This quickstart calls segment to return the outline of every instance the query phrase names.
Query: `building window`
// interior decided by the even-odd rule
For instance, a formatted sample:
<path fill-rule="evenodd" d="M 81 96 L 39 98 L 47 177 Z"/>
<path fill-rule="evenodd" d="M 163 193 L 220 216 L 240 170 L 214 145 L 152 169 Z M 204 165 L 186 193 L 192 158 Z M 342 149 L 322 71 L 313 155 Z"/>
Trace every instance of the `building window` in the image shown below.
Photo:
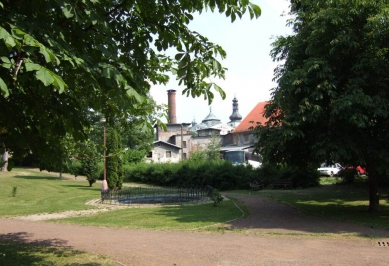
<path fill-rule="evenodd" d="M 186 142 L 187 141 L 183 141 L 183 148 L 186 148 L 187 147 Z"/>
<path fill-rule="evenodd" d="M 166 156 L 167 158 L 171 158 L 171 151 L 166 151 Z"/>
<path fill-rule="evenodd" d="M 185 153 L 183 153 L 183 159 L 187 159 L 187 154 Z"/>
<path fill-rule="evenodd" d="M 152 152 L 149 152 L 147 156 L 147 158 L 152 158 Z"/>

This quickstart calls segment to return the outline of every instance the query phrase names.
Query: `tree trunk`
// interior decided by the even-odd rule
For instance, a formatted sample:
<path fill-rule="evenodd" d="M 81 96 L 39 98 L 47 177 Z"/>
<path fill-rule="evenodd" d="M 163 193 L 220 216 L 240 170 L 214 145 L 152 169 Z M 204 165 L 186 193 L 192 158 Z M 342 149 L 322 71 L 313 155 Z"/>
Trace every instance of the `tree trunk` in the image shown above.
<path fill-rule="evenodd" d="M 2 156 L 2 170 L 0 170 L 4 172 L 7 171 L 8 161 L 8 153 L 6 149 L 4 149 L 4 152 Z"/>
<path fill-rule="evenodd" d="M 377 173 L 375 169 L 374 165 L 368 164 L 367 167 L 368 176 L 369 188 L 369 212 L 373 213 L 375 212 L 379 212 L 379 197 L 377 179 Z"/>

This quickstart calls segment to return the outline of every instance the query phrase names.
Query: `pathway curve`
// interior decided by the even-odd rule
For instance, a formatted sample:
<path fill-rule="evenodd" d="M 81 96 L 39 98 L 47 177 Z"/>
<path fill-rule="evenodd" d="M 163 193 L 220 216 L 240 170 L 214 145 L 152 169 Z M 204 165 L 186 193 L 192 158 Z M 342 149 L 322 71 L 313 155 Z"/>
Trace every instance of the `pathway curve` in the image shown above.
<path fill-rule="evenodd" d="M 251 215 L 243 219 L 231 222 L 223 233 L 218 233 L 183 231 L 160 231 L 121 229 L 63 224 L 59 224 L 41 221 L 34 222 L 15 219 L 0 218 L 0 240 L 13 240 L 54 246 L 69 247 L 83 251 L 111 256 L 120 265 L 174 265 L 197 266 L 218 265 L 222 266 L 237 265 L 335 265 L 388 265 L 389 257 L 389 246 L 381 247 L 378 243 L 389 242 L 389 230 L 369 228 L 361 225 L 307 215 L 289 206 L 284 205 L 265 197 L 248 195 L 228 194 L 244 202 L 251 211 Z M 374 236 L 375 238 L 361 237 L 365 235 Z"/>

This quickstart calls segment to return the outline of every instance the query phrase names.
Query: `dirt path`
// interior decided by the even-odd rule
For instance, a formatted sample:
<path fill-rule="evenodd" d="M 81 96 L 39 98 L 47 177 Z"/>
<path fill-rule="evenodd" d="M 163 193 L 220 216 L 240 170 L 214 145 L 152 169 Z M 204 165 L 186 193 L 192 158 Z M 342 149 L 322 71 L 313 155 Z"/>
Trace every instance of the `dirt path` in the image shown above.
<path fill-rule="evenodd" d="M 119 265 L 190 265 L 218 265 L 223 266 L 238 265 L 389 265 L 389 246 L 382 246 L 382 242 L 389 242 L 389 230 L 369 228 L 365 226 L 307 215 L 289 206 L 278 203 L 268 198 L 248 195 L 232 195 L 240 200 L 245 202 L 252 214 L 244 219 L 238 220 L 230 223 L 225 233 L 212 233 L 181 231 L 154 231 L 104 228 L 63 224 L 56 224 L 40 221 L 33 222 L 15 219 L 0 219 L 0 240 L 11 240 L 56 246 L 68 247 L 93 253 L 108 255 L 115 259 Z M 377 237 L 375 238 L 360 237 L 365 235 Z"/>

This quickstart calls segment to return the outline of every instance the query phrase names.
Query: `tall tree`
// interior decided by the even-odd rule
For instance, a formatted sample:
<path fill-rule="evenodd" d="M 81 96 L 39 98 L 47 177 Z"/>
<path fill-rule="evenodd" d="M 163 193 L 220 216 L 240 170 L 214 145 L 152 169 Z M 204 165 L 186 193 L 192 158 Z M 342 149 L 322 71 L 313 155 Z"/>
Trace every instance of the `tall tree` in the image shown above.
<path fill-rule="evenodd" d="M 47 169 L 60 162 L 57 158 L 64 157 L 63 147 L 58 140 L 67 134 L 72 135 L 75 141 L 87 139 L 86 129 L 90 126 L 87 114 L 90 109 L 101 113 L 108 118 L 118 117 L 124 121 L 133 115 L 140 118 L 150 115 L 147 108 L 143 108 L 150 98 L 149 91 L 150 85 L 160 83 L 166 84 L 168 80 L 167 71 L 175 73 L 180 83 L 185 86 L 184 93 L 195 97 L 203 95 L 211 102 L 214 96 L 211 87 L 225 98 L 225 93 L 208 78 L 212 76 L 224 78 L 225 70 L 218 61 L 227 55 L 221 46 L 213 43 L 199 33 L 189 30 L 188 25 L 193 18 L 193 13 L 201 12 L 205 9 L 217 10 L 234 20 L 247 12 L 252 18 L 260 16 L 260 8 L 246 0 L 156 0 L 86 0 L 80 1 L 58 0 L 49 1 L 43 0 L 24 1 L 20 0 L 0 0 L 0 141 L 16 156 L 30 151 L 40 158 Z M 175 48 L 177 54 L 173 57 L 163 54 L 168 48 Z M 156 121 L 147 125 L 151 128 Z"/>
<path fill-rule="evenodd" d="M 205 150 L 207 160 L 212 161 L 220 161 L 221 159 L 220 149 L 221 145 L 221 140 L 220 136 L 213 133 L 211 136 L 211 138 Z"/>
<path fill-rule="evenodd" d="M 99 173 L 98 162 L 100 158 L 100 157 L 97 152 L 96 145 L 92 142 L 88 141 L 86 146 L 88 146 L 83 155 L 83 158 L 81 159 L 83 175 L 84 173 L 91 187 L 96 181 L 99 177 Z"/>
<path fill-rule="evenodd" d="M 144 158 L 150 150 L 155 139 L 154 128 L 148 127 L 145 121 L 152 123 L 158 117 L 162 117 L 164 108 L 163 106 L 157 106 L 154 100 L 148 98 L 149 104 L 147 104 L 142 108 L 148 108 L 149 115 L 141 117 L 133 116 L 125 121 L 118 119 L 113 119 L 114 121 L 110 123 L 110 127 L 115 127 L 121 137 L 123 147 L 126 151 L 125 162 L 138 162 L 144 159 Z M 90 117 L 91 127 L 89 135 L 90 136 L 90 140 L 94 142 L 98 148 L 99 154 L 103 154 L 103 128 L 104 124 L 100 121 L 102 117 L 95 113 Z"/>
<path fill-rule="evenodd" d="M 272 99 L 266 107 L 265 116 L 269 119 L 266 125 L 260 125 L 257 129 L 260 140 L 257 149 L 271 162 L 283 162 L 303 166 L 313 165 L 328 159 L 348 163 L 365 165 L 369 174 L 369 211 L 374 212 L 379 210 L 377 174 L 384 174 L 388 170 L 389 158 L 389 92 L 388 88 L 389 56 L 389 1 L 384 0 L 332 1 L 293 0 L 291 4 L 293 35 L 279 38 L 273 43 L 272 55 L 274 60 L 284 62 L 275 71 L 275 79 L 279 84 L 272 92 Z"/>
<path fill-rule="evenodd" d="M 107 181 L 109 189 L 121 189 L 124 178 L 123 167 L 123 163 L 122 159 L 123 151 L 121 142 L 121 138 L 116 129 L 114 128 L 109 128 L 107 136 L 107 157 L 106 161 L 107 165 Z"/>

